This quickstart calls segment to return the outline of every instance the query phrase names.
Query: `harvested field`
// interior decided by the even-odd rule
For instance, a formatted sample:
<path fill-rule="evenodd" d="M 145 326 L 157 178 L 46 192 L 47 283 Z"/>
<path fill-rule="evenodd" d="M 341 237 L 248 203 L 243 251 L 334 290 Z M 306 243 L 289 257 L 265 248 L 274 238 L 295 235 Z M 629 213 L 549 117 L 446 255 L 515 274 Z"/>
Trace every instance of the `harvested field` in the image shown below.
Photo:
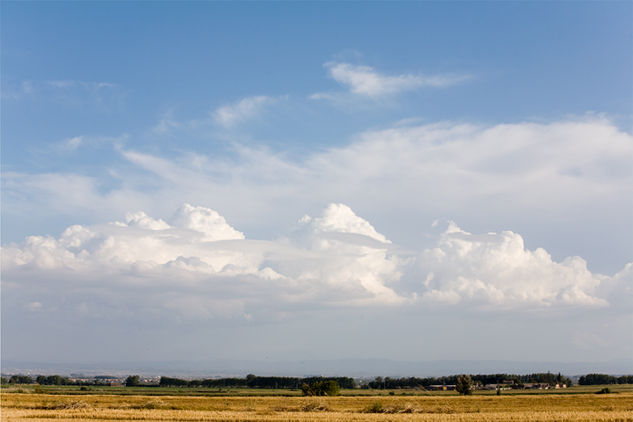
<path fill-rule="evenodd" d="M 594 395 L 473 396 L 357 397 L 308 398 L 300 397 L 237 397 L 145 396 L 89 395 L 84 396 L 12 393 L 4 392 L 2 396 L 2 421 L 31 420 L 88 420 L 101 421 L 124 420 L 199 421 L 588 421 L 633 421 L 633 393 Z"/>

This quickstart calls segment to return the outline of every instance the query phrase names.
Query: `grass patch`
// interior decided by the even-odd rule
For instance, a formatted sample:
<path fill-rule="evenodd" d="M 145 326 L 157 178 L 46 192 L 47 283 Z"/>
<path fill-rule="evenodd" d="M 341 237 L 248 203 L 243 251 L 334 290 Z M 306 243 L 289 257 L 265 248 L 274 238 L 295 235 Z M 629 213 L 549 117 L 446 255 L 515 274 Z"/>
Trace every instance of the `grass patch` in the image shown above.
<path fill-rule="evenodd" d="M 321 412 L 330 410 L 326 404 L 322 402 L 310 402 L 301 407 L 302 412 Z"/>
<path fill-rule="evenodd" d="M 93 407 L 84 401 L 80 400 L 74 400 L 72 401 L 58 401 L 51 403 L 46 402 L 39 406 L 35 406 L 34 409 L 51 410 L 67 410 L 88 409 Z"/>

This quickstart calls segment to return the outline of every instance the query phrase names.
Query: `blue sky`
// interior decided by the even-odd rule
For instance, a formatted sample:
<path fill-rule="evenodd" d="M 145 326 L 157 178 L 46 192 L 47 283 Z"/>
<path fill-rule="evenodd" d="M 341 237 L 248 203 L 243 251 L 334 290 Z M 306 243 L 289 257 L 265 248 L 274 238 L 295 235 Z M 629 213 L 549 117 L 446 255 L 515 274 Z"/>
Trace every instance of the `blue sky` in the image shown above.
<path fill-rule="evenodd" d="M 69 323 L 79 332 L 102 332 L 105 338 L 136 338 L 140 344 L 116 357 L 121 360 L 140 358 L 144 345 L 160 341 L 148 326 L 179 334 L 178 321 L 191 327 L 193 338 L 227 325 L 235 328 L 233 340 L 248 348 L 253 323 L 280 335 L 297 335 L 292 317 L 314 328 L 336 316 L 367 315 L 346 329 L 366 333 L 356 344 L 371 343 L 371 321 L 388 314 L 381 327 L 407 320 L 391 343 L 419 347 L 402 332 L 425 325 L 425 337 L 453 347 L 429 321 L 442 314 L 447 328 L 466 318 L 490 340 L 474 349 L 481 359 L 495 354 L 493 316 L 513 310 L 507 331 L 538 332 L 543 322 L 526 316 L 535 309 L 552 319 L 548 335 L 567 344 L 568 360 L 630 357 L 630 319 L 632 236 L 633 27 L 631 2 L 395 2 L 287 3 L 259 2 L 2 2 L 2 150 L 3 356 L 15 357 L 38 348 L 37 340 L 23 338 L 24 331 L 60 334 Z M 412 358 L 398 346 L 365 357 Z M 67 352 L 61 345 L 57 357 L 30 352 L 33 359 L 59 360 Z M 346 336 L 344 327 L 337 336 L 319 333 L 324 345 Z M 175 348 L 149 357 L 157 360 L 179 356 Z M 536 353 L 515 351 L 521 359 L 549 359 Z M 333 359 L 359 354 L 351 344 Z M 278 340 L 273 355 L 284 359 L 284 341 Z M 82 351 L 98 360 L 109 355 L 89 349 Z M 172 315 L 168 323 L 156 315 L 159 309 Z M 212 349 L 212 341 L 204 341 L 200 353 Z M 146 293 L 136 306 L 139 285 Z"/>
<path fill-rule="evenodd" d="M 5 142 L 6 159 L 17 164 L 24 155 L 16 146 L 39 145 L 89 132 L 99 135 L 129 133 L 137 137 L 167 111 L 186 117 L 199 115 L 228 101 L 254 95 L 288 95 L 297 103 L 313 92 L 336 89 L 336 82 L 326 77 L 322 64 L 335 59 L 371 66 L 385 73 L 459 73 L 472 75 L 470 82 L 450 90 L 424 90 L 402 97 L 398 103 L 378 110 L 325 110 L 304 105 L 301 122 L 266 133 L 278 142 L 317 144 L 345 142 L 352 132 L 390 123 L 404 116 L 484 122 L 514 121 L 527 118 L 548 120 L 591 111 L 607 113 L 627 128 L 630 124 L 631 101 L 630 6 L 627 2 L 570 4 L 488 3 L 347 3 L 339 4 L 235 3 L 124 3 L 34 3 L 8 3 L 4 5 L 3 83 L 7 91 L 20 91 L 21 83 L 63 80 L 112 83 L 117 89 L 103 89 L 101 103 L 84 104 L 89 99 L 51 97 L 11 102 L 5 98 L 3 133 L 17 142 Z M 26 124 L 37 118 L 41 125 Z M 197 142 L 196 148 L 210 147 Z M 155 139 L 144 141 L 155 145 Z"/>

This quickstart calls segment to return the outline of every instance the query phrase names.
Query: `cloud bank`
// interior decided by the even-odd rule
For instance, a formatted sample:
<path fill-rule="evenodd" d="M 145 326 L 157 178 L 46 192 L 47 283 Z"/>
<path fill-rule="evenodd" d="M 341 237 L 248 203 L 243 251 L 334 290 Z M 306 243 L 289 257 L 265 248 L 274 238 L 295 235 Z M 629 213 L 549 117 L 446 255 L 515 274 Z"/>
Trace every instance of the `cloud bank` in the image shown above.
<path fill-rule="evenodd" d="M 508 231 L 478 235 L 466 232 L 453 223 L 435 237 L 433 246 L 416 251 L 406 250 L 393 244 L 367 221 L 343 204 L 329 204 L 319 217 L 304 216 L 291 235 L 270 241 L 248 239 L 216 211 L 205 207 L 184 204 L 168 221 L 139 212 L 128 213 L 124 221 L 89 226 L 73 225 L 56 238 L 49 236 L 30 236 L 20 245 L 12 244 L 2 248 L 3 292 L 24 299 L 23 308 L 33 312 L 44 312 L 54 304 L 64 302 L 79 313 L 104 307 L 115 313 L 130 313 L 130 299 L 134 298 L 134 313 L 168 312 L 182 318 L 269 318 L 307 308 L 314 309 L 338 307 L 404 307 L 423 311 L 428 307 L 459 307 L 476 310 L 542 310 L 572 307 L 589 308 L 618 308 L 621 304 L 616 298 L 631 294 L 632 277 L 631 264 L 612 277 L 590 273 L 583 258 L 570 257 L 556 263 L 544 249 L 528 250 L 519 234 Z"/>
<path fill-rule="evenodd" d="M 134 355 L 146 357 L 151 349 L 158 356 L 236 356 L 264 356 L 267 352 L 294 358 L 314 352 L 313 358 L 323 358 L 324 343 L 339 356 L 459 357 L 465 343 L 472 345 L 467 352 L 483 359 L 512 355 L 550 360 L 553 352 L 541 344 L 561 344 L 560 360 L 628 356 L 633 279 L 630 242 L 633 138 L 602 117 L 588 116 L 554 122 L 481 125 L 453 122 L 402 125 L 358 133 L 347 145 L 316 150 L 300 158 L 260 146 L 231 143 L 231 154 L 181 152 L 169 155 L 122 145 L 113 148 L 115 160 L 101 176 L 69 172 L 30 173 L 4 172 L 2 183 L 5 220 L 23 224 L 12 244 L 2 246 L 2 283 L 3 305 L 7 356 L 46 349 L 45 344 L 59 344 L 57 360 L 77 353 L 77 333 L 99 346 L 85 346 L 81 355 L 123 356 L 120 339 L 135 345 Z M 25 237 L 20 233 L 48 234 L 52 223 L 62 235 Z M 451 224 L 428 227 L 437 218 L 459 222 Z M 164 351 L 164 336 L 181 338 Z M 3 226 L 4 242 L 12 226 Z M 524 338 L 542 339 L 526 346 Z M 610 262 L 597 271 L 595 262 Z M 376 335 L 385 339 L 376 350 Z M 202 345 L 192 353 L 191 344 Z"/>
<path fill-rule="evenodd" d="M 22 220 L 35 222 L 68 215 L 66 226 L 79 221 L 90 224 L 117 219 L 134 208 L 158 215 L 168 215 L 184 203 L 189 202 L 219 210 L 244 233 L 253 233 L 261 239 L 270 239 L 287 231 L 289 223 L 307 212 L 316 216 L 323 205 L 332 202 L 345 203 L 389 233 L 388 239 L 407 248 L 417 249 L 425 239 L 421 235 L 430 222 L 438 218 L 452 219 L 479 232 L 514 228 L 537 246 L 544 245 L 559 260 L 571 254 L 584 256 L 592 263 L 599 259 L 616 263 L 602 272 L 614 272 L 630 260 L 631 199 L 633 142 L 631 135 L 619 130 L 607 119 L 589 117 L 545 124 L 519 123 L 488 126 L 448 122 L 424 125 L 405 126 L 362 132 L 346 146 L 315 151 L 299 160 L 266 148 L 233 144 L 231 156 L 185 153 L 167 156 L 120 147 L 115 150 L 120 160 L 106 174 L 99 176 L 65 172 L 36 174 L 5 172 L 3 176 L 3 200 L 8 218 L 13 213 Z M 383 242 L 388 237 L 371 231 L 358 222 L 349 221 L 348 228 Z M 345 213 L 344 209 L 331 209 L 331 213 Z M 313 223 L 327 227 L 317 217 Z M 332 229 L 345 230 L 342 225 Z M 591 235 L 591 245 L 585 241 Z"/>

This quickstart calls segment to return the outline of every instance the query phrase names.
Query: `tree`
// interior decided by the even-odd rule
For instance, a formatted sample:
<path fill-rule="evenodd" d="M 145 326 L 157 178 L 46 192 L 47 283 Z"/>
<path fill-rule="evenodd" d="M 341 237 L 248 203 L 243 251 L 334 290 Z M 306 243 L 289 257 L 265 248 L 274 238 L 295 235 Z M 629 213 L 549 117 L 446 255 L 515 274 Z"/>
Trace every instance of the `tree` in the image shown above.
<path fill-rule="evenodd" d="M 131 375 L 127 377 L 125 383 L 126 387 L 140 386 L 140 376 L 138 375 Z"/>
<path fill-rule="evenodd" d="M 64 378 L 63 378 L 59 375 L 51 375 L 46 377 L 46 381 L 45 384 L 52 385 L 62 385 L 66 383 Z"/>
<path fill-rule="evenodd" d="M 322 381 L 315 381 L 309 384 L 303 383 L 301 387 L 302 393 L 307 396 L 334 396 L 338 395 L 340 391 L 340 387 L 337 381 L 331 380 L 324 380 Z"/>
<path fill-rule="evenodd" d="M 473 390 L 473 381 L 469 375 L 461 375 L 457 377 L 456 387 L 456 391 L 463 395 L 471 395 Z"/>
<path fill-rule="evenodd" d="M 312 396 L 315 394 L 308 383 L 303 383 L 301 387 L 302 392 L 304 396 Z"/>
<path fill-rule="evenodd" d="M 33 380 L 30 376 L 26 375 L 12 375 L 9 380 L 10 385 L 11 384 L 32 384 Z"/>
<path fill-rule="evenodd" d="M 611 375 L 603 374 L 591 373 L 593 374 L 588 374 L 579 378 L 579 385 L 590 385 L 611 384 L 617 384 L 617 378 Z"/>
<path fill-rule="evenodd" d="M 188 381 L 183 379 L 173 378 L 169 377 L 161 376 L 159 383 L 160 387 L 185 387 L 188 385 Z"/>
<path fill-rule="evenodd" d="M 332 380 L 328 380 L 323 382 L 322 388 L 324 395 L 329 396 L 334 396 L 338 395 L 340 391 L 340 387 L 337 381 Z"/>

